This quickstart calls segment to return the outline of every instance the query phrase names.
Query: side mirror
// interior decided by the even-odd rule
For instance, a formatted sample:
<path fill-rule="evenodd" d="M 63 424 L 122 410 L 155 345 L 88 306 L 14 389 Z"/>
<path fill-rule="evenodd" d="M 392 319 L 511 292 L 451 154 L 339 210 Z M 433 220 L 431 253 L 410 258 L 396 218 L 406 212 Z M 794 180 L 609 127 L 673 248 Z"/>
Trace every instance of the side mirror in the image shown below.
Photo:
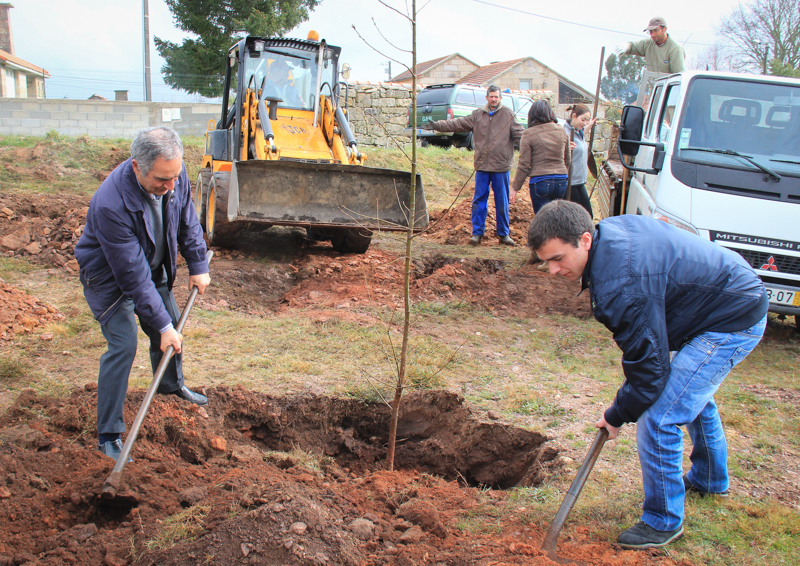
<path fill-rule="evenodd" d="M 642 136 L 644 121 L 644 111 L 641 107 L 635 106 L 625 106 L 622 112 L 619 130 L 619 142 L 620 151 L 623 155 L 632 157 L 638 155 L 639 144 L 625 143 L 625 141 L 640 142 Z"/>
<path fill-rule="evenodd" d="M 349 78 L 351 70 L 351 66 L 349 64 L 345 63 L 344 63 L 341 68 L 341 72 L 340 73 L 343 79 L 347 80 Z"/>

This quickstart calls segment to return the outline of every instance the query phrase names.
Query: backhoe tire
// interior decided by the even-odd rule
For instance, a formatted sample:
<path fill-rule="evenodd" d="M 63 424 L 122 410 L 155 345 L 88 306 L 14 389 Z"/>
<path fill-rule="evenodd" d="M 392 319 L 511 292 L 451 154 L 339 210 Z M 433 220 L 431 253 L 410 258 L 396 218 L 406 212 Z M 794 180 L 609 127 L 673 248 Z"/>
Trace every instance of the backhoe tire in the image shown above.
<path fill-rule="evenodd" d="M 210 246 L 229 247 L 235 247 L 238 234 L 241 230 L 240 222 L 229 223 L 227 218 L 228 194 L 231 172 L 215 172 L 211 178 L 204 203 L 205 209 L 205 226 L 207 242 Z"/>
<path fill-rule="evenodd" d="M 368 250 L 372 237 L 372 231 L 360 228 L 354 228 L 350 229 L 341 229 L 331 236 L 331 242 L 334 249 L 341 253 L 352 253 L 363 254 Z"/>
<path fill-rule="evenodd" d="M 193 194 L 193 199 L 197 215 L 202 228 L 205 230 L 206 226 L 205 193 L 208 191 L 211 179 L 213 174 L 209 168 L 200 169 Z"/>

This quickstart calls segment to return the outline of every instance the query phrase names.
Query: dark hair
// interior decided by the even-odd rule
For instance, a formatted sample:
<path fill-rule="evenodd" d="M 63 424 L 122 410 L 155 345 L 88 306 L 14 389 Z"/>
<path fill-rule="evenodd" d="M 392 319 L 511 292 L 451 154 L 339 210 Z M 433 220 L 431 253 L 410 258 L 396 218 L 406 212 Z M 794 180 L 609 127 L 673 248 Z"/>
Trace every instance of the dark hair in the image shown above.
<path fill-rule="evenodd" d="M 487 96 L 488 97 L 490 93 L 495 92 L 501 92 L 501 90 L 499 86 L 495 85 L 490 85 L 487 89 L 486 97 Z"/>
<path fill-rule="evenodd" d="M 574 104 L 566 109 L 567 111 L 567 118 L 571 120 L 572 114 L 579 117 L 587 113 L 591 113 L 589 107 L 583 104 Z"/>
<path fill-rule="evenodd" d="M 142 174 L 146 177 L 158 157 L 167 160 L 182 158 L 184 154 L 184 149 L 180 138 L 176 131 L 168 127 L 161 126 L 142 129 L 136 133 L 131 145 L 131 157 L 135 159 Z"/>
<path fill-rule="evenodd" d="M 534 217 L 529 227 L 527 245 L 534 251 L 540 248 L 553 238 L 558 238 L 563 242 L 578 247 L 579 238 L 584 233 L 594 234 L 593 222 L 587 211 L 579 204 L 563 200 L 555 200 L 544 206 Z"/>
<path fill-rule="evenodd" d="M 528 114 L 528 127 L 549 122 L 557 123 L 556 117 L 549 103 L 545 100 L 538 100 L 532 104 Z"/>

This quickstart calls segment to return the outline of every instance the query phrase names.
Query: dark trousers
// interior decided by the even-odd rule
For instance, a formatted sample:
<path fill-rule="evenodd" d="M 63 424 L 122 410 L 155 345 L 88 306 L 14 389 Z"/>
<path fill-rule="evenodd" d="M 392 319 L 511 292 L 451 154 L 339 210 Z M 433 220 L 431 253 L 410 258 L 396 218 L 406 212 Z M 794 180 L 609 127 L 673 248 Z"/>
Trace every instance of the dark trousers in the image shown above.
<path fill-rule="evenodd" d="M 97 429 L 99 434 L 122 433 L 126 430 L 123 414 L 123 409 L 127 391 L 129 375 L 134 361 L 137 349 L 137 326 L 133 299 L 124 298 L 118 309 L 101 329 L 108 344 L 108 351 L 101 356 L 99 369 L 97 403 Z M 167 393 L 178 390 L 183 386 L 182 355 L 177 353 L 170 361 L 158 389 L 158 393 Z M 160 329 L 155 329 L 139 319 L 142 329 L 150 339 L 150 354 L 151 364 L 154 373 L 162 357 Z M 177 326 L 180 314 L 173 294 L 165 283 L 155 285 L 172 320 L 173 326 Z"/>
<path fill-rule="evenodd" d="M 576 202 L 586 209 L 592 219 L 594 217 L 590 200 L 586 188 L 585 184 L 581 184 L 577 185 L 572 185 L 571 188 L 570 202 Z"/>

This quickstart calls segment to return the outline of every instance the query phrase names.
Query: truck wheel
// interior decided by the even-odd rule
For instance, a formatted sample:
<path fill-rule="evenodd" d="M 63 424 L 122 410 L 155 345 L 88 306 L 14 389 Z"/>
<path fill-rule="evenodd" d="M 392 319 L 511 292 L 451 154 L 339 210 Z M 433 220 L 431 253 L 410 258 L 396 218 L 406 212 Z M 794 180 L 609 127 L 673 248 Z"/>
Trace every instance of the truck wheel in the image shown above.
<path fill-rule="evenodd" d="M 332 245 L 335 250 L 341 253 L 355 253 L 362 254 L 367 251 L 371 242 L 372 232 L 365 229 L 355 228 L 353 229 L 343 229 L 332 235 L 331 240 Z"/>
<path fill-rule="evenodd" d="M 202 228 L 205 230 L 206 226 L 205 194 L 208 190 L 212 175 L 210 168 L 205 168 L 200 170 L 195 187 L 193 195 L 193 199 L 197 215 Z"/>
<path fill-rule="evenodd" d="M 233 247 L 240 228 L 237 223 L 229 223 L 227 216 L 228 194 L 230 179 L 230 172 L 218 172 L 213 174 L 206 192 L 205 205 L 205 220 L 206 237 L 209 245 L 225 247 Z"/>

